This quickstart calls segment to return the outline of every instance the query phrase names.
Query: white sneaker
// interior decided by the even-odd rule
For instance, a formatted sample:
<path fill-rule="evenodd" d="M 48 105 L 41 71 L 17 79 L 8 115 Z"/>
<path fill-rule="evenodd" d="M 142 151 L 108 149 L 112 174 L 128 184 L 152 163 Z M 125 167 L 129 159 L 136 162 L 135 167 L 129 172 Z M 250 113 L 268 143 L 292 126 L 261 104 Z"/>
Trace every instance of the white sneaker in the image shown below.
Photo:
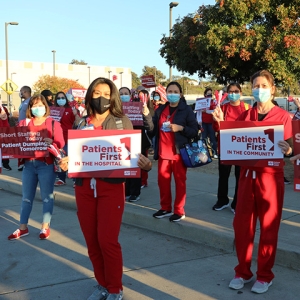
<path fill-rule="evenodd" d="M 235 289 L 236 290 L 241 289 L 243 288 L 245 283 L 248 283 L 252 281 L 253 279 L 253 277 L 249 278 L 251 279 L 246 280 L 240 277 L 236 277 L 232 279 L 229 284 L 229 288 Z"/>
<path fill-rule="evenodd" d="M 257 280 L 256 281 L 253 286 L 251 290 L 252 292 L 257 293 L 259 294 L 264 293 L 268 291 L 268 287 L 272 285 L 272 280 L 270 283 Z"/>

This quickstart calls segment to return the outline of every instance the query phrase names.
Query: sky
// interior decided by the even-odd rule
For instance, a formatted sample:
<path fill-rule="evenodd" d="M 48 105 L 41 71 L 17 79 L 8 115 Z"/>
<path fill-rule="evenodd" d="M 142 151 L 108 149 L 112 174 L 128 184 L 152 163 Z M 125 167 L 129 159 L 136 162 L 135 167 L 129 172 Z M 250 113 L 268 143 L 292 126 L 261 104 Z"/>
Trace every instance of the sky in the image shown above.
<path fill-rule="evenodd" d="M 10 0 L 8 5 L 2 5 L 1 10 L 2 30 L 0 30 L 0 59 L 5 60 L 5 22 L 19 22 L 18 26 L 8 25 L 8 48 L 9 60 L 36 62 L 53 62 L 53 55 L 52 50 L 56 50 L 55 59 L 56 63 L 70 63 L 72 59 L 83 60 L 91 66 L 103 66 L 128 67 L 140 77 L 144 66 L 156 66 L 168 79 L 169 75 L 169 67 L 159 53 L 160 45 L 160 40 L 164 34 L 169 35 L 169 4 L 172 0 L 112 0 L 108 1 L 94 0 L 79 1 L 57 0 L 46 1 L 36 0 Z M 172 25 L 176 20 L 196 11 L 200 5 L 214 5 L 216 0 L 179 0 L 179 6 L 172 8 Z M 174 68 L 173 75 L 182 75 Z M 197 79 L 197 74 L 188 77 Z"/>

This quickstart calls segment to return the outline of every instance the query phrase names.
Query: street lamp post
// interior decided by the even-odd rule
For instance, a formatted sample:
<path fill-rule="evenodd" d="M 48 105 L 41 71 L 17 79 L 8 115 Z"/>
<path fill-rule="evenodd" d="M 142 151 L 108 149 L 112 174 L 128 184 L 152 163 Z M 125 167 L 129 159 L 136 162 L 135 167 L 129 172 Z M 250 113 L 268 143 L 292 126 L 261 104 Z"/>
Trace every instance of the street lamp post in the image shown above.
<path fill-rule="evenodd" d="M 120 80 L 121 86 L 119 87 L 122 87 L 122 76 L 123 72 L 119 72 L 120 76 Z"/>
<path fill-rule="evenodd" d="M 56 50 L 52 50 L 53 56 L 53 75 L 55 78 L 55 58 Z"/>
<path fill-rule="evenodd" d="M 172 34 L 172 8 L 177 6 L 180 3 L 176 2 L 171 2 L 169 5 L 170 9 L 169 18 L 170 16 L 169 29 L 169 37 L 171 40 Z M 170 64 L 169 73 L 169 81 L 172 81 L 172 67 Z"/>
<path fill-rule="evenodd" d="M 6 80 L 8 80 L 9 79 L 8 74 L 9 74 L 8 65 L 8 36 L 7 29 L 8 25 L 17 25 L 20 23 L 16 22 L 5 22 L 5 38 L 6 54 Z M 11 95 L 7 94 L 7 103 L 9 107 L 9 111 L 11 114 L 11 109 L 10 96 Z"/>
<path fill-rule="evenodd" d="M 113 71 L 108 71 L 109 77 L 110 80 L 110 73 Z"/>
<path fill-rule="evenodd" d="M 88 68 L 88 72 L 89 84 L 90 86 L 90 66 L 86 67 Z"/>
<path fill-rule="evenodd" d="M 153 67 L 155 71 L 154 77 L 155 81 L 155 92 L 156 90 L 156 70 L 157 72 L 156 66 L 153 66 Z"/>

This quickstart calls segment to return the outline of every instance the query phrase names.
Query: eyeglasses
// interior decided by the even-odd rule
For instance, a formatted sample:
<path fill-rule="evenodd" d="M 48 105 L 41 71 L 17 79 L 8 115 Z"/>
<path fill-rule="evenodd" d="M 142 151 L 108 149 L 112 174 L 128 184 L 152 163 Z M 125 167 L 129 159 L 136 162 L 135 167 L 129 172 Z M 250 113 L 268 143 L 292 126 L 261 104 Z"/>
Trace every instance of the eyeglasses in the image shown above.
<path fill-rule="evenodd" d="M 239 90 L 235 90 L 233 91 L 229 91 L 228 94 L 234 94 L 232 93 L 237 94 L 241 93 L 240 92 Z"/>
<path fill-rule="evenodd" d="M 63 99 L 62 100 L 67 99 L 64 97 L 58 97 L 57 100 Z"/>

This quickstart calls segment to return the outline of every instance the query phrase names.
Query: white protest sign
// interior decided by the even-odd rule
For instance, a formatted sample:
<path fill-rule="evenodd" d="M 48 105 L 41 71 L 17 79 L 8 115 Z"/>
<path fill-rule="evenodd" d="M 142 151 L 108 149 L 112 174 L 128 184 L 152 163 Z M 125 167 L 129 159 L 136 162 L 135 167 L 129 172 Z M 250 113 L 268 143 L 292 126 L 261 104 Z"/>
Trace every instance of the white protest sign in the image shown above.
<path fill-rule="evenodd" d="M 140 169 L 137 165 L 138 159 L 141 152 L 141 130 L 68 130 L 68 146 L 69 166 L 68 171 L 69 177 L 86 177 L 124 178 L 140 177 Z"/>
<path fill-rule="evenodd" d="M 221 161 L 226 164 L 248 165 L 264 167 L 281 167 L 283 164 L 283 155 L 278 145 L 279 141 L 284 139 L 284 128 L 282 124 L 271 122 L 233 121 L 224 121 L 220 123 L 220 151 Z"/>
<path fill-rule="evenodd" d="M 211 98 L 197 98 L 195 104 L 195 111 L 200 110 L 206 110 L 210 108 L 210 106 Z"/>

